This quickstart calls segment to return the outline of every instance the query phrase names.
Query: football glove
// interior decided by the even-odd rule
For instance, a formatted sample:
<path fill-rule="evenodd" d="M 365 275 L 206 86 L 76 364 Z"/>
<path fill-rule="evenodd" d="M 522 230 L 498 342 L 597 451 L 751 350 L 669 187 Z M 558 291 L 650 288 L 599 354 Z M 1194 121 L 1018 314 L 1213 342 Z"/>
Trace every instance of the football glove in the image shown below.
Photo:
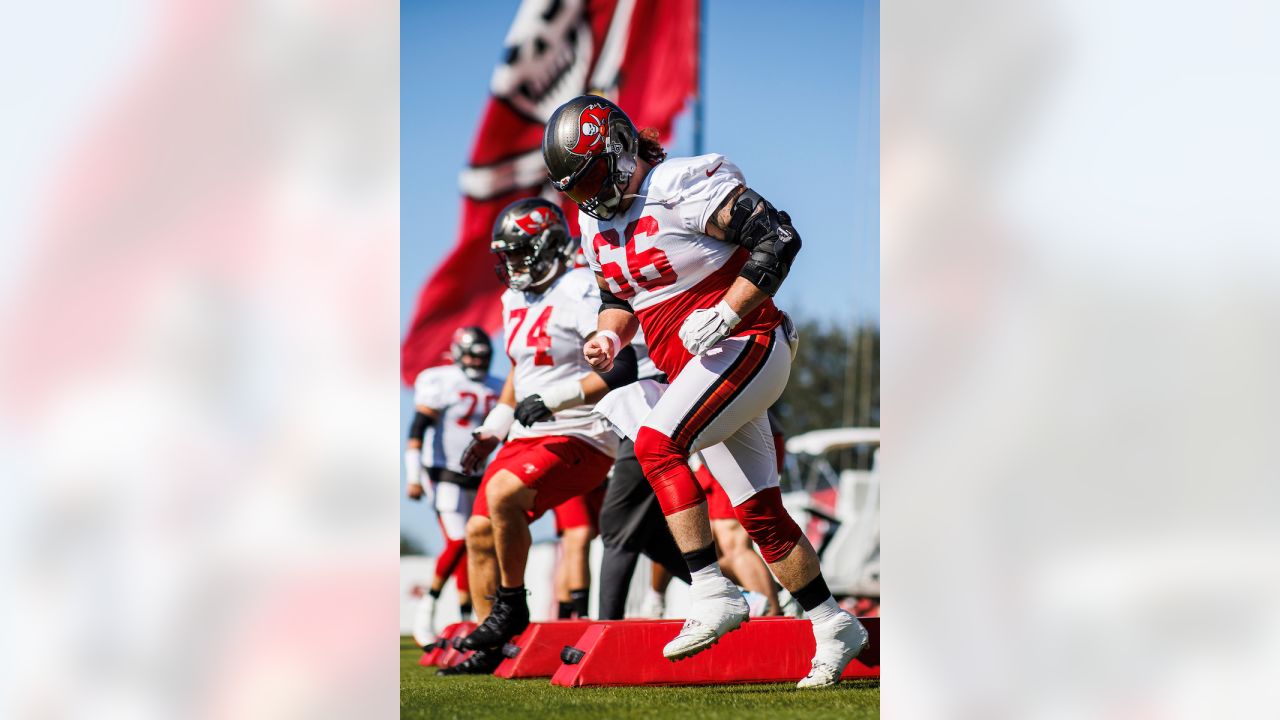
<path fill-rule="evenodd" d="M 514 414 L 516 421 L 526 426 L 531 426 L 536 422 L 554 419 L 554 413 L 546 406 L 540 394 L 532 394 L 524 399 L 516 406 Z"/>
<path fill-rule="evenodd" d="M 481 464 L 492 452 L 500 442 L 500 438 L 482 428 L 473 432 L 472 439 L 463 452 L 460 464 L 465 475 L 477 475 Z"/>
<path fill-rule="evenodd" d="M 741 318 L 722 300 L 713 308 L 696 310 L 687 317 L 679 331 L 679 336 L 685 348 L 695 357 L 703 354 L 729 335 Z"/>
<path fill-rule="evenodd" d="M 516 406 L 514 418 L 526 426 L 530 426 L 534 423 L 554 419 L 554 413 L 583 404 L 585 397 L 580 380 L 569 380 L 543 388 L 541 392 L 527 396 Z"/>

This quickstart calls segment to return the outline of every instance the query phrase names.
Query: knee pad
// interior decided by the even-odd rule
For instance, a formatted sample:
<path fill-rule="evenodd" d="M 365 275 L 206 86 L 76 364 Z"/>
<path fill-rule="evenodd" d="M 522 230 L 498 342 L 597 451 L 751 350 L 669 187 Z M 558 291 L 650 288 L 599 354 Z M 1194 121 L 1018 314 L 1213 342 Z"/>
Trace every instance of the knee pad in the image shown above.
<path fill-rule="evenodd" d="M 645 476 L 655 493 L 664 515 L 670 515 L 705 502 L 705 494 L 696 481 L 688 465 L 688 460 L 686 452 L 668 436 L 648 426 L 640 428 L 635 443 L 635 451 Z"/>
<path fill-rule="evenodd" d="M 739 521 L 748 534 L 759 547 L 762 555 L 767 562 L 773 563 L 783 559 L 798 542 L 802 535 L 801 529 L 782 504 L 780 489 L 775 486 L 759 492 L 735 508 L 735 513 Z"/>

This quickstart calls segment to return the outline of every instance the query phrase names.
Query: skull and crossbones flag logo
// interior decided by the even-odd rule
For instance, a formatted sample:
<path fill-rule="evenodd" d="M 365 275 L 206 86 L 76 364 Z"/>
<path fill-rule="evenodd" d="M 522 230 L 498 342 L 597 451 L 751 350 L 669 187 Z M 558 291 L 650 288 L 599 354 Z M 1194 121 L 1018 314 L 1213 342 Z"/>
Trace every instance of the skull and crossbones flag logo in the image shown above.
<path fill-rule="evenodd" d="M 640 128 L 655 128 L 664 142 L 668 141 L 674 119 L 696 90 L 698 0 L 606 0 L 591 2 L 589 14 L 585 0 L 523 0 L 503 43 L 502 56 L 490 78 L 490 96 L 482 115 L 468 164 L 458 180 L 465 199 L 459 234 L 452 251 L 431 275 L 419 294 L 412 322 L 402 343 L 401 370 L 403 383 L 410 386 L 421 369 L 446 362 L 447 341 L 456 327 L 474 324 L 494 331 L 500 327 L 502 285 L 494 277 L 488 249 L 490 228 L 502 208 L 516 200 L 541 194 L 563 201 L 572 232 L 577 233 L 577 209 L 550 189 L 540 151 L 544 124 L 558 106 L 584 92 L 596 92 L 616 101 Z M 583 133 L 578 145 L 585 155 L 604 149 L 603 117 L 583 117 Z"/>

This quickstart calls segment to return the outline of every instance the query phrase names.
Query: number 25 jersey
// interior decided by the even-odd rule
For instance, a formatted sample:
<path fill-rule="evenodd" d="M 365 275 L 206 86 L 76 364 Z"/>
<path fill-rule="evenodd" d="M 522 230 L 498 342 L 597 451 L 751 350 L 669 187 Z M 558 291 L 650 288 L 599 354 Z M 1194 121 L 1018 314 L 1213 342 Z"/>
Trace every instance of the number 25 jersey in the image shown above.
<path fill-rule="evenodd" d="M 582 348 L 588 335 L 596 330 L 600 299 L 595 277 L 587 268 L 568 270 L 540 295 L 508 289 L 502 296 L 505 350 L 513 365 L 516 404 L 529 395 L 543 393 L 546 388 L 566 382 L 580 382 L 593 372 L 584 357 Z M 512 439 L 548 436 L 568 436 L 581 438 L 609 456 L 616 456 L 618 439 L 591 403 L 557 412 L 554 420 L 525 426 L 518 422 L 513 425 L 508 437 Z"/>
<path fill-rule="evenodd" d="M 747 185 L 740 170 L 720 154 L 710 154 L 695 157 L 670 159 L 652 167 L 641 186 L 637 198 L 627 212 L 605 222 L 579 213 L 584 254 L 591 269 L 604 277 L 611 293 L 631 304 L 645 335 L 654 364 L 674 380 L 691 358 L 679 337 L 679 328 L 693 310 L 715 307 L 735 280 L 750 254 L 743 248 L 704 234 L 707 221 L 734 188 Z M 781 314 L 770 298 L 744 317 L 731 334 L 740 337 L 770 332 L 781 322 Z"/>
<path fill-rule="evenodd" d="M 415 404 L 436 411 L 439 415 L 437 421 L 428 427 L 423 449 L 423 465 L 432 468 L 443 468 L 462 475 L 461 454 L 471 440 L 473 430 L 481 424 L 489 411 L 493 409 L 502 388 L 502 380 L 488 376 L 479 381 L 472 380 L 455 364 L 425 369 L 415 380 Z"/>

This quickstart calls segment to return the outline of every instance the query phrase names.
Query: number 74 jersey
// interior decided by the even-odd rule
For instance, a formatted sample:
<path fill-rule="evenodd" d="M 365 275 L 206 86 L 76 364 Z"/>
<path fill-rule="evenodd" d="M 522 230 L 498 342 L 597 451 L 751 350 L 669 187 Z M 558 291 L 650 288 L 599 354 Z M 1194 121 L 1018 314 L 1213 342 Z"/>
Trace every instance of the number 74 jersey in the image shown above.
<path fill-rule="evenodd" d="M 515 394 L 517 403 L 529 395 L 543 393 L 548 387 L 566 382 L 580 382 L 592 372 L 582 351 L 586 338 L 596 330 L 600 296 L 594 275 L 587 268 L 577 268 L 565 273 L 540 295 L 508 289 L 502 296 L 505 350 L 513 365 Z M 616 455 L 617 438 L 590 403 L 556 413 L 554 421 L 538 422 L 530 428 L 515 422 L 508 438 L 552 436 L 577 436 L 610 456 Z"/>

